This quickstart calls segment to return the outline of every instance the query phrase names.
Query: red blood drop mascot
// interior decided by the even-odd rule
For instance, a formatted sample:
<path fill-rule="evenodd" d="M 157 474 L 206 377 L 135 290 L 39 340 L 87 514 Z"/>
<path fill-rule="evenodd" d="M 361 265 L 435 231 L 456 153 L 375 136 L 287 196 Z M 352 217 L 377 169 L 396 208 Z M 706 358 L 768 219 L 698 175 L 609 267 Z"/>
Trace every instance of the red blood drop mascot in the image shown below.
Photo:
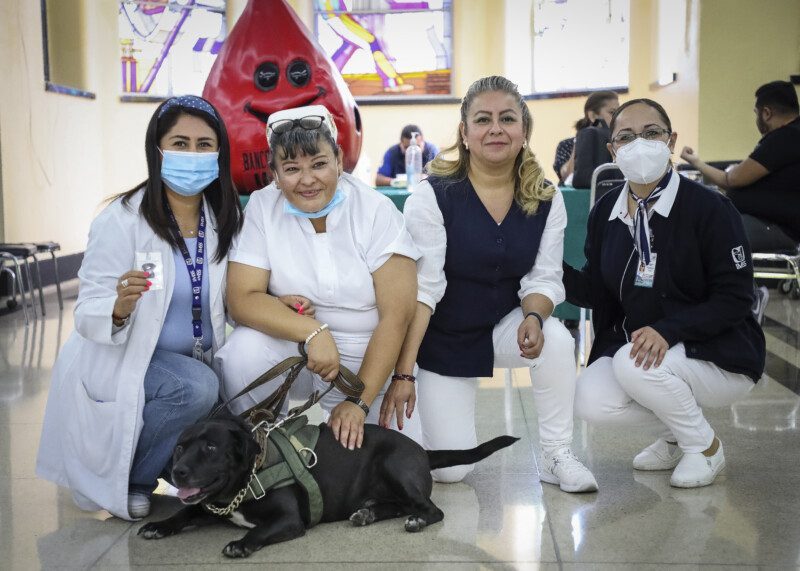
<path fill-rule="evenodd" d="M 344 169 L 350 172 L 355 167 L 361 149 L 362 129 L 358 108 L 338 70 L 293 11 L 284 0 L 249 0 L 247 6 L 228 37 L 211 71 L 204 88 L 203 96 L 213 103 L 223 116 L 230 140 L 232 177 L 240 193 L 247 193 L 265 186 L 270 180 L 267 158 L 266 123 L 270 114 L 279 110 L 317 104 L 326 106 L 333 116 L 338 130 L 338 142 L 343 150 Z"/>

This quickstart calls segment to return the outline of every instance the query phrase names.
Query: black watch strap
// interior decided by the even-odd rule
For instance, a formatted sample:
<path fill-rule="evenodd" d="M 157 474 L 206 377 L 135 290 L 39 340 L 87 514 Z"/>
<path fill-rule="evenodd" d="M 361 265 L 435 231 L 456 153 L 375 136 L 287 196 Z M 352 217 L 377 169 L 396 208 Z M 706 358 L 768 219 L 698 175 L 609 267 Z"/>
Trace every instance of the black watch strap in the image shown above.
<path fill-rule="evenodd" d="M 539 321 L 540 329 L 541 331 L 543 328 L 543 321 L 544 321 L 542 317 L 539 313 L 531 311 L 532 312 L 528 312 L 525 316 L 525 318 L 532 316 L 533 316 Z"/>
<path fill-rule="evenodd" d="M 364 411 L 365 415 L 369 415 L 370 408 L 364 401 L 357 397 L 348 396 L 344 399 L 347 401 L 357 405 Z"/>

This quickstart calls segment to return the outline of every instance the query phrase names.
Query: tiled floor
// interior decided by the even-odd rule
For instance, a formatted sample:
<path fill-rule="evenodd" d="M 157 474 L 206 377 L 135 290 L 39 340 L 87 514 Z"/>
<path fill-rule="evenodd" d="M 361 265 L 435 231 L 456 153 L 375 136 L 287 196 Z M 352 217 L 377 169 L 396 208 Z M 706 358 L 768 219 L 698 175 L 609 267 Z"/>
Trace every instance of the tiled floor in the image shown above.
<path fill-rule="evenodd" d="M 692 491 L 670 488 L 667 473 L 634 473 L 629 462 L 638 450 L 651 441 L 648 435 L 626 430 L 594 429 L 576 422 L 575 449 L 593 470 L 601 487 L 598 494 L 570 495 L 538 482 L 535 457 L 536 421 L 529 383 L 518 370 L 507 382 L 503 370 L 480 384 L 478 425 L 481 439 L 507 432 L 523 438 L 520 442 L 482 462 L 463 484 L 435 485 L 433 500 L 446 512 L 445 521 L 417 534 L 404 533 L 401 520 L 385 521 L 366 528 L 353 528 L 346 522 L 319 525 L 298 540 L 266 548 L 243 561 L 229 561 L 220 554 L 223 546 L 243 533 L 237 528 L 223 526 L 192 531 L 160 541 L 146 541 L 135 534 L 141 525 L 75 509 L 68 493 L 34 476 L 34 463 L 51 368 L 59 346 L 71 331 L 75 283 L 64 288 L 69 303 L 60 316 L 53 291 L 48 294 L 48 317 L 26 327 L 19 312 L 0 317 L 0 569 L 75 568 L 121 569 L 130 567 L 219 569 L 258 565 L 290 570 L 422 569 L 713 569 L 798 568 L 800 564 L 800 447 L 798 441 L 800 342 L 800 301 L 791 301 L 772 290 L 765 330 L 770 351 L 767 374 L 747 399 L 727 409 L 708 412 L 725 445 L 728 467 L 714 486 Z M 158 498 L 151 518 L 163 517 L 178 507 L 174 499 Z"/>

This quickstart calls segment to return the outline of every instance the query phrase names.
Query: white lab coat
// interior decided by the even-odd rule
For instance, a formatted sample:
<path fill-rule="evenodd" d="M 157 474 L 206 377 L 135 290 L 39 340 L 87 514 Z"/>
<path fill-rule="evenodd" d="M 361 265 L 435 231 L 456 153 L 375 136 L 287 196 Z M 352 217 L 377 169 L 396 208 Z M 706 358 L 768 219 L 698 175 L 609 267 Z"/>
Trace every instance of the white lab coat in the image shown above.
<path fill-rule="evenodd" d="M 74 501 L 83 510 L 105 509 L 122 519 L 131 519 L 127 506 L 129 475 L 140 432 L 145 401 L 144 376 L 154 351 L 171 298 L 176 269 L 170 246 L 153 232 L 139 212 L 143 191 L 139 191 L 125 208 L 119 199 L 106 207 L 92 223 L 87 248 L 79 274 L 80 286 L 74 316 L 76 329 L 61 350 L 54 367 L 36 467 L 37 475 L 72 490 Z M 146 292 L 138 302 L 127 326 L 114 333 L 111 319 L 119 276 L 135 267 L 136 252 L 160 252 L 163 263 L 164 289 Z M 215 263 L 218 238 L 213 214 L 206 202 L 206 267 L 209 279 L 213 338 L 211 352 L 223 345 L 225 337 L 224 280 L 227 262 Z"/>

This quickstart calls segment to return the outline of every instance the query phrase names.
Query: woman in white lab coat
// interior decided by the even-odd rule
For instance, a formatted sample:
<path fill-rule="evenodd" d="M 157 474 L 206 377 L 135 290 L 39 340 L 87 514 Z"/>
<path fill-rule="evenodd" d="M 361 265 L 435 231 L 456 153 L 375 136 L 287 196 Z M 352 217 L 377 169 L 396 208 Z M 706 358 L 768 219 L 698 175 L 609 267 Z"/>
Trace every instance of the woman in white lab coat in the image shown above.
<path fill-rule="evenodd" d="M 79 277 L 79 294 L 75 309 L 75 331 L 69 338 L 55 363 L 37 462 L 37 475 L 69 488 L 78 507 L 88 510 L 105 509 L 124 520 L 144 517 L 149 513 L 151 492 L 167 466 L 180 431 L 208 413 L 218 399 L 219 381 L 208 363 L 225 338 L 224 286 L 228 251 L 242 224 L 242 212 L 229 170 L 229 146 L 225 128 L 216 110 L 200 97 L 184 96 L 168 99 L 155 112 L 147 130 L 145 142 L 149 179 L 130 191 L 115 197 L 93 222 Z"/>

